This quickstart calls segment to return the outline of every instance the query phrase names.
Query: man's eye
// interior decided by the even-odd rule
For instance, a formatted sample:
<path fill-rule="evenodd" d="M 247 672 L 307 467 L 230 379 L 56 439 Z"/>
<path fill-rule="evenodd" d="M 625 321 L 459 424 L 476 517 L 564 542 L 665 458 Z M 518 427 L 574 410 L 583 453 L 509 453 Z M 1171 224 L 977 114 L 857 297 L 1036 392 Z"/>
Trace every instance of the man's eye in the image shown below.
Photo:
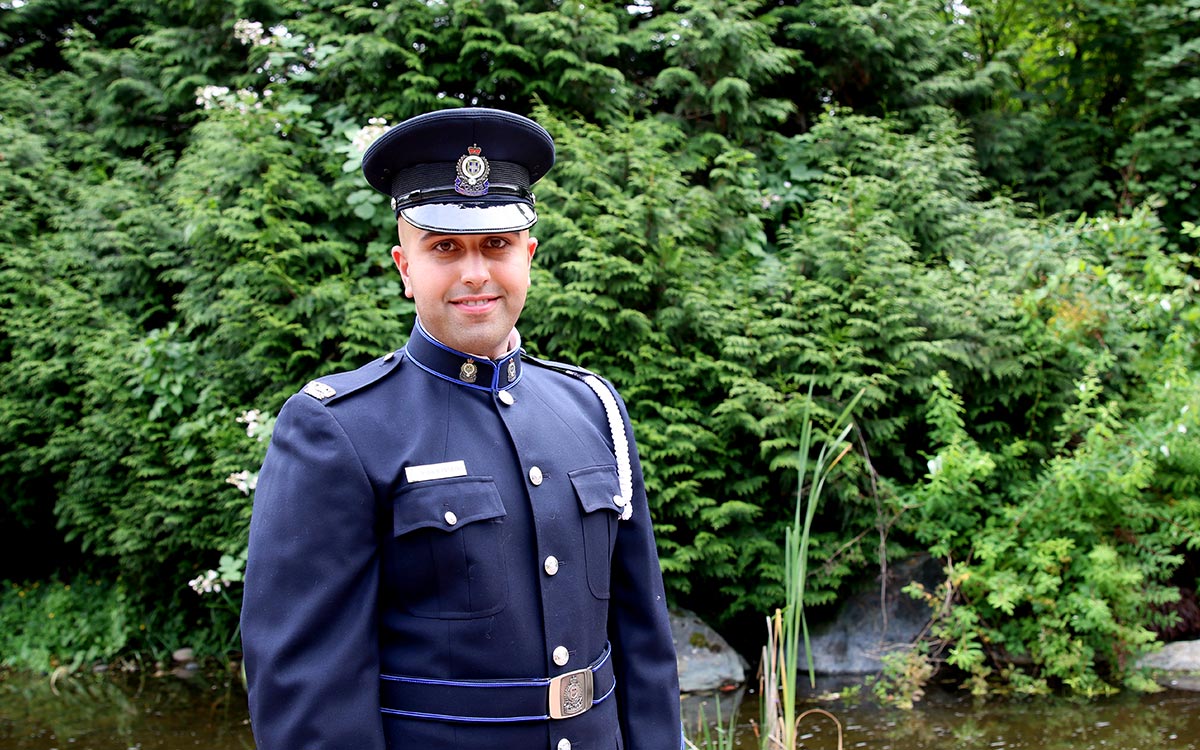
<path fill-rule="evenodd" d="M 442 241 L 435 244 L 432 249 L 436 252 L 442 253 L 454 251 L 454 244 L 449 241 Z"/>
<path fill-rule="evenodd" d="M 487 240 L 486 245 L 488 248 L 495 249 L 501 249 L 505 247 L 509 244 L 505 238 L 499 237 L 492 237 Z"/>

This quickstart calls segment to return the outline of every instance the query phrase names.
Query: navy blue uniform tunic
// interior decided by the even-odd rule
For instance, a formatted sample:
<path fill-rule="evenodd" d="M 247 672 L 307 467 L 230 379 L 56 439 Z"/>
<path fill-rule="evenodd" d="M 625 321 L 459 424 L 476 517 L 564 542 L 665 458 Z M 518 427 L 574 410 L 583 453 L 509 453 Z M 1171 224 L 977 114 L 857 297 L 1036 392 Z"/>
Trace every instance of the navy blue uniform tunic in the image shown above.
<path fill-rule="evenodd" d="M 682 745 L 676 663 L 644 486 L 624 403 L 613 400 L 631 445 L 633 493 L 623 500 L 609 419 L 601 400 L 576 372 L 514 353 L 498 361 L 470 357 L 433 341 L 418 325 L 405 349 L 350 372 L 324 378 L 288 400 L 278 417 L 256 491 L 241 624 L 254 734 L 261 750 L 505 749 L 538 750 L 674 750 Z M 541 680 L 601 663 L 591 710 L 569 718 L 546 719 L 545 691 L 504 685 Z M 621 518 L 625 501 L 632 504 L 628 521 Z M 453 687 L 493 681 L 482 689 Z"/>

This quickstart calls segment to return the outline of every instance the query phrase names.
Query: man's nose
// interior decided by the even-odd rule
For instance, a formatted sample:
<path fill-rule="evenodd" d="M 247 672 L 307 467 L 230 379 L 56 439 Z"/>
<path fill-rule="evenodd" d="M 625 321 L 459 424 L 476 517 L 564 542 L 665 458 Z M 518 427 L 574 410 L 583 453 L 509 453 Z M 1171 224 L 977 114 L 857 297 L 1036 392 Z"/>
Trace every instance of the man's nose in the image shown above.
<path fill-rule="evenodd" d="M 488 263 L 482 252 L 473 249 L 464 255 L 461 270 L 461 276 L 464 283 L 475 285 L 480 285 L 487 282 L 489 277 Z"/>

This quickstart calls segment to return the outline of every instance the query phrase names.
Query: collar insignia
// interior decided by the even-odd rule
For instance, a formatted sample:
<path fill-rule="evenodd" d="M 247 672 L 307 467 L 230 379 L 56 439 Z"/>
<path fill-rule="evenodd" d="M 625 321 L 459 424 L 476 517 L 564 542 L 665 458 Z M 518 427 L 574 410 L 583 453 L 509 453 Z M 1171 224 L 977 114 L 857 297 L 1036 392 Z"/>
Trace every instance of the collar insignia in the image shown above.
<path fill-rule="evenodd" d="M 474 145 L 468 148 L 468 153 L 460 157 L 457 163 L 456 170 L 457 176 L 454 185 L 455 192 L 470 197 L 479 197 L 487 194 L 489 189 L 488 179 L 490 172 L 490 165 L 487 159 L 481 155 L 481 148 Z"/>

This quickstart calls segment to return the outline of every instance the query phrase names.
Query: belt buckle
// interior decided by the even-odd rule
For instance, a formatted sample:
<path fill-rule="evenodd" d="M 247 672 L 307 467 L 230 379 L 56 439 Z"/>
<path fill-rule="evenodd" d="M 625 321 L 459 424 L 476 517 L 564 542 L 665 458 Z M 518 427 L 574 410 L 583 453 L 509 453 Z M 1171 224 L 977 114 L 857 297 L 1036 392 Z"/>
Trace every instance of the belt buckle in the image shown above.
<path fill-rule="evenodd" d="M 584 668 L 551 678 L 549 686 L 549 713 L 552 719 L 565 719 L 584 713 L 592 707 L 594 687 L 594 677 L 591 668 Z"/>

